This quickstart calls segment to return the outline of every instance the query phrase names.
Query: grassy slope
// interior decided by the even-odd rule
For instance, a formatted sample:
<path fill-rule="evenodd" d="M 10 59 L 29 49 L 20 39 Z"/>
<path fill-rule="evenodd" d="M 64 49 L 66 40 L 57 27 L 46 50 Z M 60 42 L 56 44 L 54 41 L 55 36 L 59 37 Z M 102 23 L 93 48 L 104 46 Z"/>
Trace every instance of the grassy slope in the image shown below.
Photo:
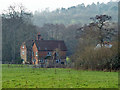
<path fill-rule="evenodd" d="M 13 65 L 9 67 L 7 66 L 9 65 L 3 65 L 2 72 L 2 77 L 3 81 L 2 82 L 3 88 L 118 88 L 118 72 L 110 72 L 92 71 L 84 71 L 78 70 L 80 71 L 68 69 L 61 69 L 57 68 L 55 73 L 55 69 L 53 68 L 40 68 L 22 67 L 16 67 L 19 65 Z"/>

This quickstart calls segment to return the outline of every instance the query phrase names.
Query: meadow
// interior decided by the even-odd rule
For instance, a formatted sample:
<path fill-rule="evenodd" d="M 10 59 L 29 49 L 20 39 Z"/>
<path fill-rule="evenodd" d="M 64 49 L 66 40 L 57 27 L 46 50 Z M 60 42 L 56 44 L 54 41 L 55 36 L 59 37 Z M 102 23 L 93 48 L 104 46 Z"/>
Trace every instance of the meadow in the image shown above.
<path fill-rule="evenodd" d="M 78 70 L 63 68 L 33 68 L 33 66 L 29 65 L 10 65 L 4 64 L 6 65 L 2 65 L 2 88 L 118 88 L 118 72 L 110 72 L 96 71 Z"/>

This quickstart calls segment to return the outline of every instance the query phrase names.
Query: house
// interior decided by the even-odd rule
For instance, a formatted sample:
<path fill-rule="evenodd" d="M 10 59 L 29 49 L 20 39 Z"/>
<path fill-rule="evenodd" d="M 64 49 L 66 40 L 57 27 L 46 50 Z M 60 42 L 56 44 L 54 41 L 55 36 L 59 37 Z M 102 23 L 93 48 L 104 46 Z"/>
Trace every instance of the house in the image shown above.
<path fill-rule="evenodd" d="M 65 41 L 59 40 L 43 40 L 43 39 L 40 33 L 38 33 L 37 38 L 36 40 L 27 41 L 25 44 L 25 42 L 21 45 L 20 49 L 21 53 L 20 52 L 21 58 L 22 59 L 24 60 L 23 63 L 30 62 L 28 63 L 39 65 L 42 67 L 46 66 L 47 67 L 57 66 L 64 65 L 66 62 L 66 56 L 67 48 L 64 42 Z"/>
<path fill-rule="evenodd" d="M 23 63 L 24 65 L 26 61 L 27 63 L 27 49 L 25 43 L 26 42 L 23 42 L 20 48 L 20 51 L 21 59 L 25 60 L 23 62 Z"/>
<path fill-rule="evenodd" d="M 95 48 L 93 49 L 98 49 L 102 47 L 100 46 L 107 48 L 111 48 L 112 46 L 113 45 L 109 42 L 105 41 L 104 42 L 103 44 L 97 44 Z"/>

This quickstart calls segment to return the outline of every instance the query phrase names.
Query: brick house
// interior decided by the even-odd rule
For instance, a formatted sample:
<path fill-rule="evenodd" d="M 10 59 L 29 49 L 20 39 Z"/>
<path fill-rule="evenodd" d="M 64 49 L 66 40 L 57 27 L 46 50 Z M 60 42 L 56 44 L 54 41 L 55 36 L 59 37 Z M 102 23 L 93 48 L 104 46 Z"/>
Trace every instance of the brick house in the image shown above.
<path fill-rule="evenodd" d="M 20 51 L 21 59 L 25 60 L 23 62 L 23 63 L 24 65 L 26 61 L 27 63 L 27 49 L 25 43 L 26 42 L 23 42 L 20 48 Z"/>
<path fill-rule="evenodd" d="M 21 54 L 22 54 L 21 57 L 23 60 L 24 58 L 24 62 L 28 62 L 32 64 L 42 65 L 41 66 L 41 67 L 45 67 L 43 66 L 50 67 L 54 66 L 58 67 L 57 66 L 59 67 L 60 65 L 64 65 L 66 61 L 66 55 L 67 49 L 65 44 L 64 41 L 60 40 L 43 40 L 43 38 L 42 38 L 40 33 L 38 33 L 37 38 L 36 40 L 29 41 L 25 43 L 22 44 L 20 49 L 21 51 L 20 55 Z M 24 52 L 25 52 L 26 50 L 26 53 L 21 53 Z M 24 44 L 24 49 L 23 47 Z"/>

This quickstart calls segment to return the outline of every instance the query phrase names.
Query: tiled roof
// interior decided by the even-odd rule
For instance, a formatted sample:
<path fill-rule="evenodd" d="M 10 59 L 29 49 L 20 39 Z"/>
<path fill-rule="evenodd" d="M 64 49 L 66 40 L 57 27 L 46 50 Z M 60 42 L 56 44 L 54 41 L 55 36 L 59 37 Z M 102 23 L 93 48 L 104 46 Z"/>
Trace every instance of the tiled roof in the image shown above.
<path fill-rule="evenodd" d="M 42 50 L 56 50 L 54 49 L 59 48 L 61 50 L 66 51 L 67 49 L 65 44 L 64 41 L 60 40 L 36 40 L 34 41 L 39 51 Z"/>

